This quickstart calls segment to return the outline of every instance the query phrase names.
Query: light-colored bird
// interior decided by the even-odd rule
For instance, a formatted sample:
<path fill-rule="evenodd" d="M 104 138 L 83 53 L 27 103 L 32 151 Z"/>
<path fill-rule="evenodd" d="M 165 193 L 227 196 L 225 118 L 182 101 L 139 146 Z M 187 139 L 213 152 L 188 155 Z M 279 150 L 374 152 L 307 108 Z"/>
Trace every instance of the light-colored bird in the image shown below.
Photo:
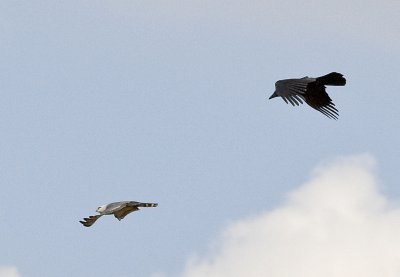
<path fill-rule="evenodd" d="M 90 216 L 82 221 L 78 221 L 86 227 L 90 227 L 95 223 L 97 219 L 104 215 L 110 215 L 112 214 L 119 220 L 123 219 L 127 215 L 132 212 L 139 210 L 140 207 L 156 207 L 159 205 L 156 203 L 144 203 L 133 201 L 123 201 L 119 202 L 115 202 L 98 207 L 96 211 L 99 215 Z"/>
<path fill-rule="evenodd" d="M 346 84 L 346 80 L 341 73 L 333 72 L 317 78 L 307 77 L 308 76 L 298 79 L 290 79 L 280 80 L 275 83 L 275 92 L 268 98 L 270 99 L 280 96 L 286 103 L 291 103 L 293 106 L 301 104 L 303 100 L 310 106 L 330 118 L 337 119 L 338 117 L 338 111 L 325 89 L 325 86 L 343 86 Z"/>

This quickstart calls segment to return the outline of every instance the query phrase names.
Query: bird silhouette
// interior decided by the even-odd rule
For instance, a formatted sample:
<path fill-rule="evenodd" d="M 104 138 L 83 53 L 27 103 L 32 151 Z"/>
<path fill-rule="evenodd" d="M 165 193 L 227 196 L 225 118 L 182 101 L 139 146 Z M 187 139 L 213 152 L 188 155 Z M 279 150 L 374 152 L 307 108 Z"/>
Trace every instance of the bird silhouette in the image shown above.
<path fill-rule="evenodd" d="M 297 79 L 288 79 L 280 80 L 275 83 L 275 92 L 268 98 L 271 99 L 277 97 L 281 97 L 287 103 L 291 103 L 293 106 L 301 104 L 305 101 L 308 105 L 330 118 L 334 119 L 338 119 L 338 110 L 326 91 L 326 86 L 343 86 L 346 84 L 346 80 L 341 73 L 332 72 L 328 74 L 320 77 L 312 78 L 314 77 L 305 77 Z"/>

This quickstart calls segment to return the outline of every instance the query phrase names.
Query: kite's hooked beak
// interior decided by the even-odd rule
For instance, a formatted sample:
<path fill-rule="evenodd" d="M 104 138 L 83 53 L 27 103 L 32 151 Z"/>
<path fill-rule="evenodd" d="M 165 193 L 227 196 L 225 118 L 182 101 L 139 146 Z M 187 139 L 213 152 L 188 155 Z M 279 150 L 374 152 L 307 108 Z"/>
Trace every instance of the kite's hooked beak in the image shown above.
<path fill-rule="evenodd" d="M 277 97 L 279 96 L 276 94 L 276 90 L 269 98 L 270 99 Z"/>

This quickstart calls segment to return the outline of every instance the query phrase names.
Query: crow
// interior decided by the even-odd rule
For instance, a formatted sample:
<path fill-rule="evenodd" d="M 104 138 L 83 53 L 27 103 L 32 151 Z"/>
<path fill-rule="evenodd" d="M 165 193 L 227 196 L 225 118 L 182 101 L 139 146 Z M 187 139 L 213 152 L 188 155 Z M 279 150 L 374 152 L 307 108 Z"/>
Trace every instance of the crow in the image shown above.
<path fill-rule="evenodd" d="M 325 89 L 325 86 L 343 86 L 346 84 L 346 80 L 341 73 L 333 72 L 320 77 L 314 78 L 308 76 L 298 79 L 288 79 L 280 80 L 275 83 L 275 92 L 268 98 L 271 99 L 280 96 L 286 103 L 290 102 L 293 106 L 303 104 L 302 100 L 304 100 L 308 105 L 330 118 L 334 119 L 338 119 L 338 111 Z"/>

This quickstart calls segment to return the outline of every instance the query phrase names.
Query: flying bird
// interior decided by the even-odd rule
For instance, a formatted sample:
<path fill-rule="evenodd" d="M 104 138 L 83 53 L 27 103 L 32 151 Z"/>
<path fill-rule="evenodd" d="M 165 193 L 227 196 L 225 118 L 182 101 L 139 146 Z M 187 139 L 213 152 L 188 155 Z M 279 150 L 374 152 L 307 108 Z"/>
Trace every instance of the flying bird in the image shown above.
<path fill-rule="evenodd" d="M 338 119 L 338 111 L 325 89 L 325 86 L 343 86 L 346 84 L 346 80 L 341 73 L 334 72 L 328 73 L 330 74 L 315 78 L 307 76 L 299 79 L 288 79 L 280 80 L 275 83 L 275 92 L 268 98 L 271 99 L 280 96 L 287 103 L 291 103 L 293 106 L 303 104 L 303 100 L 311 107 L 328 117 L 334 119 Z"/>
<path fill-rule="evenodd" d="M 144 203 L 133 201 L 123 201 L 119 202 L 115 202 L 98 207 L 96 211 L 100 215 L 89 216 L 88 218 L 84 218 L 83 221 L 78 221 L 86 227 L 92 226 L 101 216 L 105 215 L 109 215 L 113 214 L 118 220 L 122 220 L 125 216 L 132 212 L 139 210 L 140 207 L 156 207 L 159 205 L 156 203 Z"/>

